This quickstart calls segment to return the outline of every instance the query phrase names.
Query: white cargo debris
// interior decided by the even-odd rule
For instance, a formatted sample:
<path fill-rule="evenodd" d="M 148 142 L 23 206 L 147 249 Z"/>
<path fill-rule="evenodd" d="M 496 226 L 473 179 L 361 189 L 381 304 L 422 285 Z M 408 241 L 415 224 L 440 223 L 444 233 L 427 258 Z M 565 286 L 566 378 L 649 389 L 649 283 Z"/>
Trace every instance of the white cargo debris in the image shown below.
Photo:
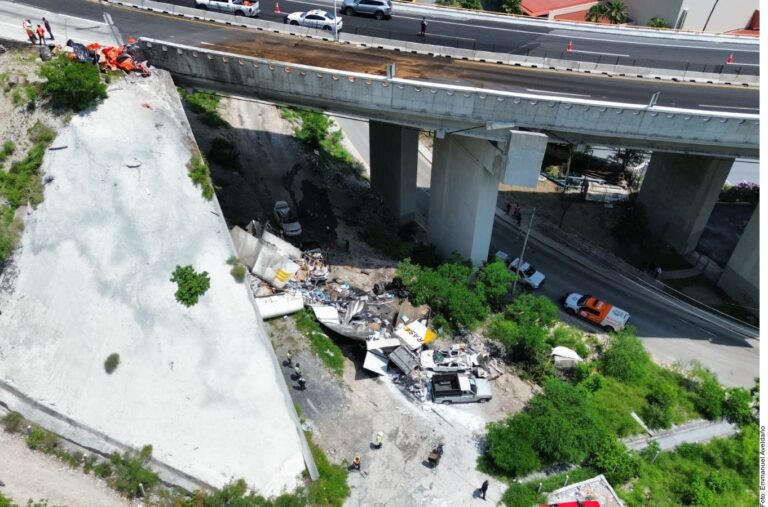
<path fill-rule="evenodd" d="M 259 241 L 260 240 L 238 226 L 234 226 L 230 231 L 231 236 L 236 249 L 237 255 L 240 261 L 250 270 L 252 269 L 256 259 Z"/>
<path fill-rule="evenodd" d="M 387 367 L 389 360 L 385 354 L 379 350 L 370 350 L 366 355 L 363 366 L 363 368 L 377 375 L 385 375 L 387 372 Z"/>
<path fill-rule="evenodd" d="M 292 261 L 285 255 L 274 245 L 263 240 L 259 240 L 259 247 L 256 253 L 256 260 L 251 271 L 257 276 L 269 283 L 274 287 L 278 289 L 284 288 L 286 284 L 299 269 L 299 265 Z"/>
<path fill-rule="evenodd" d="M 555 367 L 564 368 L 570 368 L 575 366 L 584 360 L 574 351 L 566 347 L 558 346 L 553 348 L 551 355 Z"/>
<path fill-rule="evenodd" d="M 271 244 L 280 252 L 292 260 L 298 260 L 302 258 L 302 254 L 301 250 L 297 248 L 290 243 L 273 234 L 266 230 L 264 230 L 261 237 L 261 240 Z"/>
<path fill-rule="evenodd" d="M 419 321 L 412 321 L 406 325 L 402 326 L 395 330 L 395 335 L 402 340 L 409 350 L 413 351 L 421 347 L 424 343 L 428 343 L 436 338 L 436 333 L 427 327 L 426 325 Z"/>
<path fill-rule="evenodd" d="M 297 293 L 281 293 L 272 296 L 258 297 L 254 298 L 260 314 L 263 319 L 267 319 L 295 313 L 302 310 L 304 306 L 303 297 Z"/>

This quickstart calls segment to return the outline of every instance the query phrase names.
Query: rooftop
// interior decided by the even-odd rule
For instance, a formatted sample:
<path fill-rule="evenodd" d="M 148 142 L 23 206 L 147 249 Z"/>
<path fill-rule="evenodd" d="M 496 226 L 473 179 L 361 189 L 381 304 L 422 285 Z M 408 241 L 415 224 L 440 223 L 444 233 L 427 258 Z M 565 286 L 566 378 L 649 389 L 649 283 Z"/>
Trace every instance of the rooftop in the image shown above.
<path fill-rule="evenodd" d="M 583 5 L 589 6 L 595 3 L 595 0 L 523 0 L 521 6 L 525 14 L 536 17 L 546 15 L 555 10 Z"/>

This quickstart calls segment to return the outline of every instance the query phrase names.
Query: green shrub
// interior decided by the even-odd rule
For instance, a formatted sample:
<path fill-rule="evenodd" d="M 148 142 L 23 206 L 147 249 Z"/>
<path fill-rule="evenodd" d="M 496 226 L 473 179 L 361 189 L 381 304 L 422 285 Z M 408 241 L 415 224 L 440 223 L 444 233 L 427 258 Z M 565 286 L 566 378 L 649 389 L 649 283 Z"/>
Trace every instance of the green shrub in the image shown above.
<path fill-rule="evenodd" d="M 16 146 L 14 142 L 9 140 L 3 143 L 2 152 L 5 156 L 9 156 L 13 154 L 16 150 Z"/>
<path fill-rule="evenodd" d="M 195 185 L 201 188 L 202 196 L 207 200 L 211 200 L 214 195 L 214 190 L 208 166 L 200 155 L 195 154 L 192 157 L 188 165 L 189 173 L 191 179 Z"/>
<path fill-rule="evenodd" d="M 106 85 L 102 82 L 98 67 L 94 65 L 77 62 L 60 55 L 59 57 L 43 64 L 40 68 L 40 74 L 48 80 L 41 87 L 43 92 L 50 96 L 51 101 L 55 106 L 67 108 L 79 112 L 93 105 L 96 101 L 107 97 Z"/>
<path fill-rule="evenodd" d="M 514 282 L 516 275 L 510 272 L 503 261 L 496 259 L 492 262 L 487 263 L 479 270 L 475 284 L 474 290 L 483 302 L 496 310 L 500 309 L 504 298 L 508 294 L 510 285 Z"/>
<path fill-rule="evenodd" d="M 309 439 L 309 445 L 319 473 L 319 479 L 313 482 L 308 485 L 307 494 L 308 503 L 313 506 L 334 507 L 340 507 L 344 504 L 344 500 L 350 495 L 350 489 L 347 483 L 348 472 L 344 466 L 331 464 L 320 448 Z"/>
<path fill-rule="evenodd" d="M 23 416 L 19 412 L 13 411 L 3 417 L 2 422 L 5 431 L 9 433 L 15 433 L 19 432 L 22 428 L 24 424 L 25 420 Z"/>
<path fill-rule="evenodd" d="M 26 443 L 29 448 L 33 450 L 39 450 L 48 453 L 55 449 L 58 446 L 59 442 L 58 436 L 38 426 L 34 426 L 29 433 L 26 439 Z"/>
<path fill-rule="evenodd" d="M 105 360 L 104 365 L 105 371 L 109 374 L 113 373 L 120 363 L 120 359 L 119 354 L 115 353 L 111 353 Z"/>
<path fill-rule="evenodd" d="M 723 406 L 723 414 L 728 420 L 741 426 L 754 422 L 754 417 L 751 406 L 752 396 L 750 392 L 742 388 L 733 388 L 726 391 Z"/>
<path fill-rule="evenodd" d="M 650 357 L 639 339 L 635 335 L 633 326 L 629 326 L 612 337 L 610 345 L 601 357 L 602 369 L 605 374 L 616 378 L 628 383 L 642 383 L 647 377 L 652 364 Z"/>
<path fill-rule="evenodd" d="M 639 466 L 638 455 L 632 451 L 628 451 L 620 441 L 613 435 L 605 435 L 592 456 L 592 465 L 599 471 L 604 474 L 610 483 L 616 485 L 623 484 L 637 475 Z"/>
<path fill-rule="evenodd" d="M 584 343 L 583 336 L 584 333 L 575 327 L 565 325 L 561 325 L 553 329 L 551 334 L 547 339 L 547 343 L 552 347 L 562 346 L 572 349 L 582 358 L 587 358 L 590 353 L 589 347 Z"/>
<path fill-rule="evenodd" d="M 221 137 L 218 137 L 212 140 L 210 148 L 208 152 L 208 160 L 209 160 L 229 169 L 237 170 L 241 167 L 240 160 L 240 154 L 238 149 L 232 142 L 225 138 Z"/>
<path fill-rule="evenodd" d="M 502 502 L 509 507 L 528 507 L 541 504 L 544 502 L 544 495 L 538 494 L 530 485 L 517 483 L 511 483 L 505 492 L 502 498 Z"/>
<path fill-rule="evenodd" d="M 329 337 L 323 331 L 319 324 L 315 319 L 312 311 L 305 308 L 293 316 L 299 331 L 309 340 L 312 351 L 319 357 L 332 372 L 339 376 L 343 375 L 344 361 L 343 353 L 337 344 Z"/>
<path fill-rule="evenodd" d="M 537 433 L 537 424 L 528 413 L 522 412 L 516 416 L 497 422 L 489 424 L 487 437 L 489 454 L 496 466 L 513 477 L 523 476 L 541 467 L 541 461 L 534 446 Z"/>
<path fill-rule="evenodd" d="M 674 387 L 665 382 L 660 382 L 656 381 L 653 385 L 650 392 L 646 397 L 647 405 L 643 411 L 643 417 L 644 421 L 649 427 L 654 429 L 663 428 L 669 428 L 672 424 L 671 409 L 676 400 L 676 392 Z"/>
<path fill-rule="evenodd" d="M 185 89 L 179 88 L 178 90 L 181 97 L 189 106 L 192 111 L 198 114 L 198 118 L 207 126 L 214 128 L 223 127 L 231 127 L 218 113 L 218 108 L 221 98 L 220 96 L 211 93 L 196 91 L 188 94 Z"/>
<path fill-rule="evenodd" d="M 239 264 L 231 268 L 230 273 L 233 277 L 238 283 L 243 283 L 245 279 L 246 272 L 246 268 L 243 264 Z"/>
<path fill-rule="evenodd" d="M 668 28 L 670 27 L 666 20 L 664 18 L 658 17 L 652 17 L 648 22 L 647 26 L 654 28 Z"/>
<path fill-rule="evenodd" d="M 723 406 L 725 399 L 725 391 L 713 376 L 704 379 L 696 391 L 695 405 L 698 411 L 708 419 L 713 420 L 720 419 L 723 415 Z"/>
<path fill-rule="evenodd" d="M 122 455 L 115 453 L 111 456 L 111 463 L 114 470 L 113 476 L 110 483 L 116 490 L 130 498 L 134 498 L 141 495 L 140 484 L 144 487 L 145 492 L 149 492 L 153 486 L 159 482 L 158 476 L 151 470 L 145 467 L 151 458 L 152 450 L 152 446 L 148 445 L 142 448 L 138 453 L 129 453 L 127 452 Z"/>
<path fill-rule="evenodd" d="M 176 300 L 180 303 L 188 307 L 195 305 L 199 299 L 210 287 L 210 278 L 207 272 L 196 273 L 191 265 L 183 266 L 177 266 L 170 279 L 171 282 L 177 283 L 178 288 L 175 294 Z"/>
<path fill-rule="evenodd" d="M 530 294 L 522 294 L 504 309 L 504 315 L 508 318 L 522 324 L 530 324 L 541 327 L 550 327 L 556 323 L 558 311 L 557 306 L 549 299 L 545 296 L 534 296 Z"/>
<path fill-rule="evenodd" d="M 507 351 L 507 360 L 521 367 L 536 380 L 541 380 L 550 372 L 549 355 L 551 350 L 547 342 L 547 330 L 529 322 L 525 322 L 521 324 L 505 319 L 499 315 L 492 322 L 487 332 L 491 338 L 503 344 Z"/>
<path fill-rule="evenodd" d="M 273 499 L 268 499 L 249 491 L 247 485 L 242 478 L 227 484 L 219 490 L 211 491 L 196 490 L 191 499 L 185 503 L 183 507 L 303 507 L 307 505 L 306 495 L 302 489 L 292 494 L 283 494 Z"/>
<path fill-rule="evenodd" d="M 109 478 L 112 474 L 112 466 L 107 462 L 102 462 L 93 466 L 93 471 L 96 476 L 102 478 Z"/>

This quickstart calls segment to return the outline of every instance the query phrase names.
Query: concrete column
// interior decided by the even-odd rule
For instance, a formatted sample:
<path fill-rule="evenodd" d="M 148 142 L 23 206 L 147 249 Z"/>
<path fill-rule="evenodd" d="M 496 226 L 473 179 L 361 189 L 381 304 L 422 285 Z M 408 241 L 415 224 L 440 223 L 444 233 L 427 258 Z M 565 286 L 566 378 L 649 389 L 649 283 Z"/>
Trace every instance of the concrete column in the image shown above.
<path fill-rule="evenodd" d="M 638 199 L 645 206 L 650 230 L 682 254 L 689 253 L 695 249 L 708 220 L 715 203 L 733 164 L 733 159 L 667 153 L 654 151 L 641 188 Z"/>
<path fill-rule="evenodd" d="M 507 143 L 493 142 L 483 139 L 453 134 L 447 134 L 444 139 L 437 138 L 433 149 L 432 172 L 428 232 L 428 240 L 436 246 L 439 254 L 447 258 L 455 252 L 478 265 L 487 260 L 494 218 L 499 183 L 511 181 L 536 185 L 547 142 L 546 135 L 527 132 L 511 131 Z"/>
<path fill-rule="evenodd" d="M 718 283 L 720 287 L 734 299 L 749 309 L 754 315 L 759 315 L 759 204 L 755 209 L 751 218 L 741 236 L 734 250 Z"/>
<path fill-rule="evenodd" d="M 388 209 L 398 218 L 401 224 L 414 220 L 416 205 L 416 183 L 418 152 L 418 140 L 419 130 L 412 128 L 374 121 L 369 121 L 370 162 L 371 166 L 371 188 L 380 195 Z"/>

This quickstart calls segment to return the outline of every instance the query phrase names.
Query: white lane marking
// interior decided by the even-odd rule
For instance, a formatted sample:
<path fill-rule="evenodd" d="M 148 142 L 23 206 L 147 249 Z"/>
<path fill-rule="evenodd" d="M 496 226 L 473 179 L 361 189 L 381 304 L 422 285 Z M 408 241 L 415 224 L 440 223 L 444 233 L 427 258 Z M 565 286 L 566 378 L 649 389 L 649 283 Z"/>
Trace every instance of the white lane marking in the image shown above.
<path fill-rule="evenodd" d="M 757 111 L 761 110 L 759 108 L 743 107 L 730 106 L 712 105 L 708 105 L 700 104 L 699 107 L 706 108 L 732 109 L 741 110 L 752 110 Z"/>
<path fill-rule="evenodd" d="M 544 93 L 558 95 L 576 96 L 583 97 L 591 97 L 591 95 L 578 94 L 572 93 L 559 92 L 544 90 L 531 89 L 527 89 L 525 90 L 530 92 L 537 93 Z"/>
<path fill-rule="evenodd" d="M 320 413 L 313 403 L 311 401 L 308 397 L 306 400 L 308 404 L 316 414 L 320 415 Z"/>
<path fill-rule="evenodd" d="M 727 65 L 740 66 L 759 67 L 760 65 L 761 64 L 756 64 L 742 63 L 732 62 L 731 64 L 727 64 Z"/>
<path fill-rule="evenodd" d="M 202 41 L 199 43 L 202 45 L 208 45 L 210 46 L 214 45 L 214 44 Z"/>
<path fill-rule="evenodd" d="M 592 54 L 601 55 L 611 56 L 624 57 L 630 57 L 630 55 L 622 54 L 611 53 L 601 52 L 590 51 L 580 50 L 571 50 L 567 52 L 576 53 Z"/>

